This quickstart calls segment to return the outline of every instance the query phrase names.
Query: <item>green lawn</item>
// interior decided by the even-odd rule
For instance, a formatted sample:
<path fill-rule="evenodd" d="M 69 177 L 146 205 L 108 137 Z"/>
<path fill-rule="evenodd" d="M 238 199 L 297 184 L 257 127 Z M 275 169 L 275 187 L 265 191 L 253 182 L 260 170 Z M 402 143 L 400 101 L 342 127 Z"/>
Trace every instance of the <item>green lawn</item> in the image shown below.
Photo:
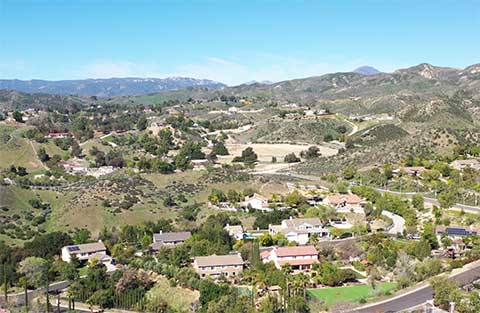
<path fill-rule="evenodd" d="M 324 301 L 327 306 L 330 306 L 342 302 L 359 302 L 363 298 L 367 298 L 375 296 L 386 292 L 391 291 L 396 287 L 396 283 L 389 282 L 387 283 L 383 283 L 377 284 L 375 290 L 372 289 L 371 285 L 362 285 L 343 287 L 325 288 L 313 289 L 309 289 L 308 292 L 311 296 Z"/>

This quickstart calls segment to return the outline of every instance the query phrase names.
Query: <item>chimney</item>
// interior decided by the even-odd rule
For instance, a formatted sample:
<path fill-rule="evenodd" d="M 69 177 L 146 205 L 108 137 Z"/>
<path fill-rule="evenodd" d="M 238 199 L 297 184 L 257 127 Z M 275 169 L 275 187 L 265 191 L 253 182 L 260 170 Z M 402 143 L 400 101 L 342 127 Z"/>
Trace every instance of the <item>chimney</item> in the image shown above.
<path fill-rule="evenodd" d="M 293 220 L 293 217 L 291 216 L 288 217 L 290 218 L 288 219 Z"/>

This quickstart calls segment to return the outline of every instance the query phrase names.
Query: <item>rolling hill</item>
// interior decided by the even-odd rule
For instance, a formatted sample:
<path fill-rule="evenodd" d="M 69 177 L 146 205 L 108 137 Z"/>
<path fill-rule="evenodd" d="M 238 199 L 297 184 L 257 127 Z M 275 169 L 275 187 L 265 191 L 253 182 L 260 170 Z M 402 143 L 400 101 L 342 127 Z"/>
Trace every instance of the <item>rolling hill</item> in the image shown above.
<path fill-rule="evenodd" d="M 141 95 L 176 90 L 190 87 L 219 88 L 225 87 L 226 85 L 211 80 L 182 77 L 170 77 L 165 79 L 151 78 L 121 78 L 99 79 L 71 80 L 52 81 L 40 80 L 0 80 L 0 89 L 7 89 L 30 93 L 42 93 L 68 95 L 78 95 L 104 97 L 122 96 L 131 95 Z"/>

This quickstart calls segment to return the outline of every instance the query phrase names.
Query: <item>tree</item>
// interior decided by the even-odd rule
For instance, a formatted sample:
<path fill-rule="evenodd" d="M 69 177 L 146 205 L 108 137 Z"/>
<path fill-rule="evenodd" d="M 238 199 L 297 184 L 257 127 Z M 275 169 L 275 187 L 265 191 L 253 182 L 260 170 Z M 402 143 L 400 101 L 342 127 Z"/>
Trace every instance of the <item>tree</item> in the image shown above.
<path fill-rule="evenodd" d="M 71 152 L 72 156 L 77 157 L 79 157 L 78 158 L 82 156 L 82 149 L 76 140 L 73 140 L 71 146 Z"/>
<path fill-rule="evenodd" d="M 83 244 L 88 243 L 91 239 L 91 232 L 87 229 L 81 229 L 77 230 L 73 237 L 73 240 L 75 244 Z"/>
<path fill-rule="evenodd" d="M 228 149 L 226 147 L 223 142 L 219 141 L 217 142 L 215 142 L 214 147 L 213 145 L 212 152 L 213 152 L 217 155 L 229 155 Z"/>
<path fill-rule="evenodd" d="M 285 155 L 284 160 L 285 163 L 293 163 L 300 162 L 300 158 L 299 158 L 295 155 L 296 154 L 292 152 L 292 153 Z"/>
<path fill-rule="evenodd" d="M 391 179 L 393 176 L 393 166 L 390 164 L 385 164 L 383 167 L 383 171 L 384 175 L 387 180 Z"/>
<path fill-rule="evenodd" d="M 414 194 L 412 198 L 412 203 L 413 207 L 420 211 L 423 211 L 424 209 L 424 200 L 423 196 L 419 194 Z"/>
<path fill-rule="evenodd" d="M 456 193 L 454 190 L 450 189 L 451 190 L 448 190 L 441 192 L 438 198 L 439 203 L 442 208 L 450 208 L 455 204 L 457 200 Z"/>
<path fill-rule="evenodd" d="M 316 146 L 310 146 L 307 150 L 303 151 L 302 150 L 301 156 L 307 159 L 311 159 L 316 158 L 320 155 L 319 154 L 320 149 Z"/>
<path fill-rule="evenodd" d="M 46 162 L 50 160 L 50 156 L 46 153 L 46 151 L 44 147 L 40 147 L 37 153 L 37 155 L 41 162 Z"/>
<path fill-rule="evenodd" d="M 305 203 L 306 199 L 304 196 L 297 191 L 294 191 L 286 195 L 285 200 L 285 204 L 288 206 L 297 207 L 304 203 Z"/>
<path fill-rule="evenodd" d="M 36 257 L 28 257 L 20 262 L 18 272 L 24 275 L 27 282 L 30 285 L 38 288 L 38 287 L 42 286 L 46 278 L 48 267 L 48 261 L 42 258 Z"/>
<path fill-rule="evenodd" d="M 273 240 L 271 236 L 268 232 L 264 232 L 259 238 L 259 242 L 261 246 L 272 246 L 273 244 Z"/>
<path fill-rule="evenodd" d="M 147 127 L 148 122 L 146 117 L 145 115 L 141 115 L 141 116 L 137 122 L 137 124 L 136 125 L 138 130 L 142 131 L 146 129 Z"/>
<path fill-rule="evenodd" d="M 424 240 L 429 243 L 431 249 L 437 249 L 439 246 L 435 232 L 434 227 L 435 226 L 431 223 L 428 223 L 424 224 L 424 230 L 422 236 L 422 240 Z"/>
<path fill-rule="evenodd" d="M 252 165 L 257 161 L 258 157 L 257 155 L 251 147 L 248 147 L 242 151 L 241 156 L 238 156 L 233 159 L 232 162 L 242 162 L 246 164 L 247 165 Z"/>
<path fill-rule="evenodd" d="M 376 287 L 376 281 L 380 279 L 381 279 L 381 275 L 377 267 L 373 266 L 372 266 L 369 271 L 369 274 L 367 279 L 370 284 L 374 290 Z"/>
<path fill-rule="evenodd" d="M 214 204 L 217 204 L 221 202 L 225 202 L 227 200 L 227 196 L 224 193 L 224 192 L 218 189 L 212 189 L 211 193 L 208 198 L 209 201 Z M 232 193 L 231 195 L 233 195 Z"/>
<path fill-rule="evenodd" d="M 433 290 L 434 294 L 434 304 L 443 308 L 448 308 L 451 302 L 459 303 L 462 298 L 457 285 L 454 281 L 444 278 L 435 278 L 430 281 L 430 284 Z"/>
<path fill-rule="evenodd" d="M 22 123 L 23 121 L 23 117 L 22 113 L 18 111 L 14 111 L 12 115 L 12 116 L 16 122 Z"/>
<path fill-rule="evenodd" d="M 347 180 L 353 179 L 355 175 L 357 170 L 356 169 L 354 165 L 348 165 L 348 166 L 344 168 L 343 173 L 343 178 Z"/>

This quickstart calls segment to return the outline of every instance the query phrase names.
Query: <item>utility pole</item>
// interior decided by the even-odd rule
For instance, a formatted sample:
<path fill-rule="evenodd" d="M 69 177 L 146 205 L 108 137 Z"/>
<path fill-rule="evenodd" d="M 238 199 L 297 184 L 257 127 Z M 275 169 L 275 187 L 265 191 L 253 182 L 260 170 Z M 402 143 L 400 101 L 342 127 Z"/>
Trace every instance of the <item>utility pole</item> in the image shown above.
<path fill-rule="evenodd" d="M 6 267 L 6 263 L 4 263 L 3 266 L 3 270 L 4 278 L 3 276 L 4 286 L 4 296 L 5 304 L 9 303 L 8 302 L 8 285 L 9 281 L 8 280 Z"/>
<path fill-rule="evenodd" d="M 46 312 L 48 313 L 50 308 L 49 307 L 50 303 L 49 302 L 49 281 L 48 272 L 47 270 L 46 283 Z"/>
<path fill-rule="evenodd" d="M 30 312 L 29 311 L 28 297 L 27 280 L 28 279 L 24 278 L 24 287 L 25 303 L 26 313 Z"/>

